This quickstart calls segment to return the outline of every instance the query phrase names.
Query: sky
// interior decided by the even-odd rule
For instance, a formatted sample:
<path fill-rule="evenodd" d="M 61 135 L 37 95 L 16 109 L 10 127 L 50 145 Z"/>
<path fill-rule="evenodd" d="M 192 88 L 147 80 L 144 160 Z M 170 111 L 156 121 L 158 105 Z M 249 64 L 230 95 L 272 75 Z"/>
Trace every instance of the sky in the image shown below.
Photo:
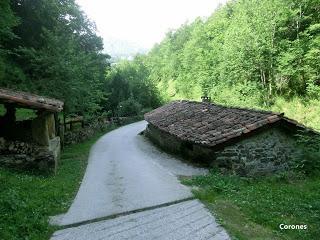
<path fill-rule="evenodd" d="M 192 21 L 197 17 L 203 17 L 210 16 L 220 3 L 225 3 L 227 0 L 75 0 L 88 17 L 96 23 L 99 36 L 104 38 L 105 45 L 109 41 L 113 43 L 117 41 L 121 42 L 120 47 L 129 43 L 137 48 L 150 49 L 156 43 L 161 41 L 169 30 L 177 28 L 187 21 Z"/>

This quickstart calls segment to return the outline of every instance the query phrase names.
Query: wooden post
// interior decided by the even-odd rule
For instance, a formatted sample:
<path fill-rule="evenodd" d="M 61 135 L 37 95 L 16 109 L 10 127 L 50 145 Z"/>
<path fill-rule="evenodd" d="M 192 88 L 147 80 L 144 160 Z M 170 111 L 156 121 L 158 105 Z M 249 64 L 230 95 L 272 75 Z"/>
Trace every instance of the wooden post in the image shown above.
<path fill-rule="evenodd" d="M 64 131 L 66 132 L 67 131 L 66 124 L 66 117 L 65 110 L 63 110 L 63 119 Z"/>
<path fill-rule="evenodd" d="M 58 113 L 54 113 L 55 125 L 55 135 L 60 137 L 60 125 Z"/>

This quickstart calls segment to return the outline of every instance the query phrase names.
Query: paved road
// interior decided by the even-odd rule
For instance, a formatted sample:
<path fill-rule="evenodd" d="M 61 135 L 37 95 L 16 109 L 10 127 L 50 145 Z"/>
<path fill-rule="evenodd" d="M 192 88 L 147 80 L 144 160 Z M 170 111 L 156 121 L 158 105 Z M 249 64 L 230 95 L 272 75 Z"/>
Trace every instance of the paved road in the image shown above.
<path fill-rule="evenodd" d="M 186 165 L 164 153 L 160 152 L 142 136 L 137 135 L 146 128 L 146 122 L 143 121 L 122 127 L 107 134 L 98 141 L 93 147 L 90 154 L 88 165 L 85 175 L 78 193 L 70 209 L 58 222 L 59 225 L 67 225 L 129 211 L 158 205 L 187 198 L 192 196 L 190 190 L 186 187 L 180 184 L 175 174 L 180 175 L 202 174 L 204 169 L 197 169 L 190 166 Z"/>
<path fill-rule="evenodd" d="M 80 239 L 142 239 L 191 239 L 228 239 L 226 232 L 217 224 L 212 216 L 198 200 L 186 200 L 192 196 L 190 190 L 179 182 L 176 175 L 197 175 L 207 173 L 205 169 L 192 167 L 169 155 L 160 151 L 139 133 L 145 129 L 146 125 L 144 120 L 115 130 L 102 137 L 93 147 L 91 151 L 86 172 L 78 193 L 72 205 L 67 213 L 53 219 L 55 224 L 69 227 L 54 234 L 51 240 Z M 101 220 L 117 214 L 126 215 L 113 219 Z M 81 225 L 70 229 L 70 224 Z M 85 224 L 87 220 L 94 221 L 94 223 Z M 132 213 L 139 209 L 139 213 Z"/>

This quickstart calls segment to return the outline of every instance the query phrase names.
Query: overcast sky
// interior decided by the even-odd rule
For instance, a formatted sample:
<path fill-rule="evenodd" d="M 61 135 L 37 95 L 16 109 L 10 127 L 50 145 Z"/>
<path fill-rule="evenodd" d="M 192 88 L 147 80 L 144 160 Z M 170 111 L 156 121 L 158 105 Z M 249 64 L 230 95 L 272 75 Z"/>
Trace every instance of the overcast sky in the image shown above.
<path fill-rule="evenodd" d="M 209 16 L 219 4 L 227 1 L 225 0 L 76 0 L 88 17 L 96 23 L 98 29 L 98 33 L 106 42 L 109 39 L 125 41 L 139 46 L 146 49 L 150 49 L 155 43 L 161 41 L 169 29 L 175 29 L 187 21 L 192 21 L 198 16 L 202 17 Z"/>

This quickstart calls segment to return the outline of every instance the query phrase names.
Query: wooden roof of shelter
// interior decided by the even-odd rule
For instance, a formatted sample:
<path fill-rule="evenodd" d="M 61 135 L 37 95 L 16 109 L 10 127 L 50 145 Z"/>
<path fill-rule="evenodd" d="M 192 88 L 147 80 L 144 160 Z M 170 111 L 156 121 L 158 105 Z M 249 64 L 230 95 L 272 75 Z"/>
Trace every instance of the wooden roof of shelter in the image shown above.
<path fill-rule="evenodd" d="M 283 117 L 283 114 L 257 110 L 222 106 L 205 102 L 183 101 L 174 101 L 150 112 L 145 114 L 145 120 L 155 127 L 174 136 L 183 141 L 192 142 L 210 147 L 216 146 L 244 136 L 257 130 L 268 126 L 278 122 L 283 122 L 288 126 L 297 129 L 306 129 L 304 126 L 290 119 Z"/>
<path fill-rule="evenodd" d="M 7 103 L 16 105 L 19 107 L 34 109 L 39 110 L 43 110 L 51 112 L 59 112 L 63 110 L 63 106 L 64 104 L 62 101 L 54 99 L 36 95 L 25 92 L 6 89 L 0 88 L 0 103 Z"/>

